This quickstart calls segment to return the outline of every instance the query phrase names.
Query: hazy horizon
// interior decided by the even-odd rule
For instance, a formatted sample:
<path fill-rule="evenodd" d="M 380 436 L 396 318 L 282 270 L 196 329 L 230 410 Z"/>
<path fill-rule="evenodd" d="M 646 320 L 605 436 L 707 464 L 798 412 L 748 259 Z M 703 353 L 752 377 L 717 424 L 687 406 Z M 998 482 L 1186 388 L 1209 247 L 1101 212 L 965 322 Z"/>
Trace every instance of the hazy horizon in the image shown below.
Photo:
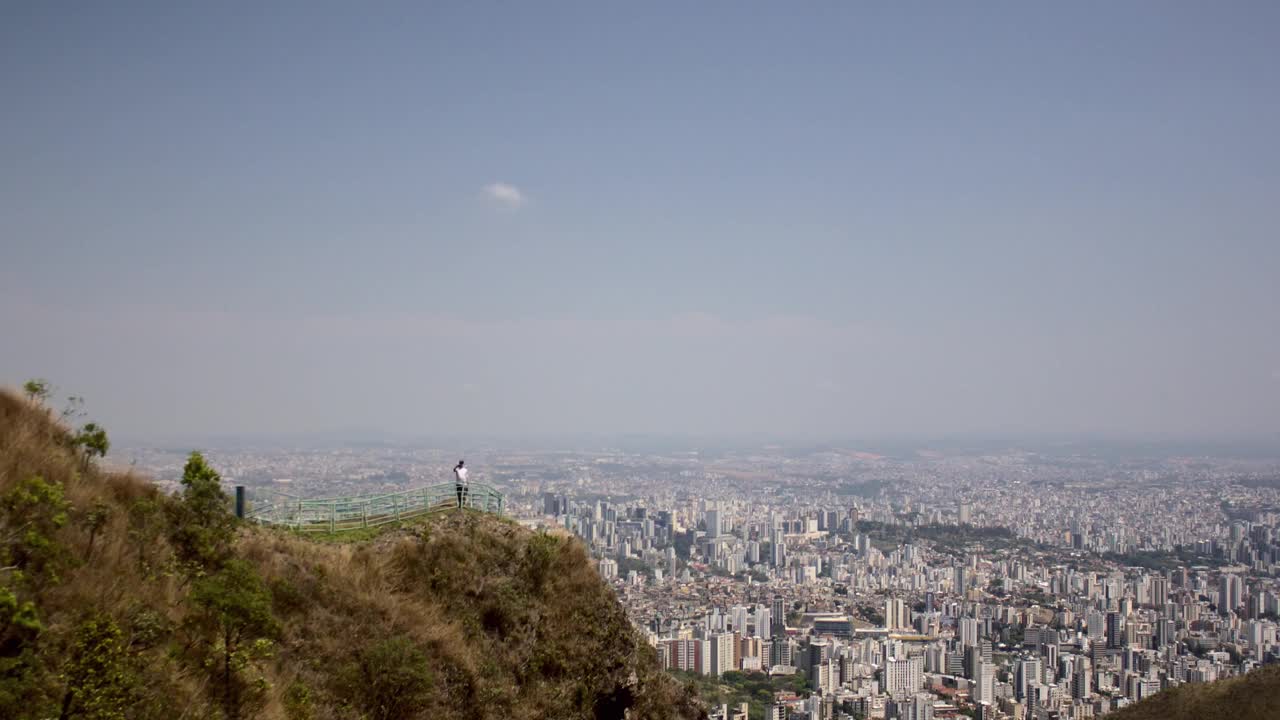
<path fill-rule="evenodd" d="M 864 438 L 956 436 L 1278 438 L 1280 426 L 1280 8 L 1276 3 L 1088 2 L 1061 6 L 644 4 L 283 5 L 199 6 L 128 2 L 73 8 L 37 2 L 0 7 L 0 385 L 42 376 L 86 401 L 88 413 L 120 438 L 368 432 L 404 436 L 659 436 Z"/>

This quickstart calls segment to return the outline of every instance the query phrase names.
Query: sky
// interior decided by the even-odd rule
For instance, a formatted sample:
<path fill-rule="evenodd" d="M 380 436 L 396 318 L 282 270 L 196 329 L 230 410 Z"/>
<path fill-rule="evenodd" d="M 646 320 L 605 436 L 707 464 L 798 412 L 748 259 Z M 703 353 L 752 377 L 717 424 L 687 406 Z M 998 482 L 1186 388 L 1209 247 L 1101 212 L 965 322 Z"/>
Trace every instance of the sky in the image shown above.
<path fill-rule="evenodd" d="M 44 3 L 0 3 L 0 385 L 41 376 L 77 396 L 110 431 L 132 436 L 329 432 L 355 428 L 399 434 L 618 433 L 851 437 L 951 433 L 1213 437 L 1280 436 L 1280 4 L 1272 2 L 884 3 L 448 3 Z"/>

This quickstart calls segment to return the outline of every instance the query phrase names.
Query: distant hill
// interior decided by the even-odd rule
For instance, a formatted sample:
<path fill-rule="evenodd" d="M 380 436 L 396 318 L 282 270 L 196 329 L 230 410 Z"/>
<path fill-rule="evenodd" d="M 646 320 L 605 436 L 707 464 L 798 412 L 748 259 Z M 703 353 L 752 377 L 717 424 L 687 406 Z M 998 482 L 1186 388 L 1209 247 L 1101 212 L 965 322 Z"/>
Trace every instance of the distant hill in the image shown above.
<path fill-rule="evenodd" d="M 1152 697 L 1107 716 L 1119 720 L 1275 720 L 1280 717 L 1280 664 L 1263 667 L 1242 676 L 1209 683 L 1185 684 L 1159 693 Z"/>
<path fill-rule="evenodd" d="M 48 410 L 16 394 L 0 390 L 0 718 L 160 719 L 261 718 L 270 720 L 623 718 L 682 719 L 706 716 L 686 689 L 659 669 L 655 654 L 636 634 L 609 588 L 600 580 L 581 544 L 574 539 L 533 532 L 502 518 L 470 511 L 448 512 L 358 543 L 322 542 L 235 521 L 213 470 L 196 457 L 188 463 L 182 494 L 166 496 L 144 478 L 105 472 Z"/>

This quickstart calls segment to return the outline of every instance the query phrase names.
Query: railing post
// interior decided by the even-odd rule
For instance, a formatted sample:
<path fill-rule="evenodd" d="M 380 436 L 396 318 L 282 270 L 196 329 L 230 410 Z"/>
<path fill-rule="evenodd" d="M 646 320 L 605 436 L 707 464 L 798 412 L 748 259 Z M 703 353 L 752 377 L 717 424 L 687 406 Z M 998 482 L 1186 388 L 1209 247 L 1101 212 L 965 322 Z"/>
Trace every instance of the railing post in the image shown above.
<path fill-rule="evenodd" d="M 331 533 L 336 531 L 336 512 L 337 506 L 336 501 L 330 503 L 330 531 Z"/>
<path fill-rule="evenodd" d="M 368 518 L 369 500 L 365 499 L 362 504 L 362 527 L 367 528 L 368 526 Z"/>
<path fill-rule="evenodd" d="M 241 485 L 235 485 L 235 514 L 237 518 L 244 519 L 245 515 L 245 486 Z"/>

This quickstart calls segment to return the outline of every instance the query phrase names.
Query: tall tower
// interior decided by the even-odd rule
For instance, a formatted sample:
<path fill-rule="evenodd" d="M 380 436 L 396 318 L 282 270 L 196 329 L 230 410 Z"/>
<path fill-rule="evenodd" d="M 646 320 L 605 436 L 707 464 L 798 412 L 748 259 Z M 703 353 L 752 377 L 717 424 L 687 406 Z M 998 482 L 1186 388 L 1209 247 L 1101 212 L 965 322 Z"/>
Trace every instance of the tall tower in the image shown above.
<path fill-rule="evenodd" d="M 909 620 L 907 608 L 905 602 L 897 598 L 887 598 L 885 602 L 885 627 L 890 629 L 909 628 Z"/>
<path fill-rule="evenodd" d="M 971 697 L 974 703 L 994 703 L 994 668 L 992 664 L 983 661 L 979 655 L 974 664 L 973 675 L 973 689 Z"/>
<path fill-rule="evenodd" d="M 1243 598 L 1243 582 L 1239 576 L 1232 574 L 1225 574 L 1220 578 L 1219 597 L 1219 614 L 1228 615 L 1241 605 Z"/>
<path fill-rule="evenodd" d="M 1105 623 L 1105 629 L 1107 645 L 1108 648 L 1120 648 L 1123 641 L 1122 628 L 1122 615 L 1118 612 L 1112 611 L 1107 613 Z"/>

